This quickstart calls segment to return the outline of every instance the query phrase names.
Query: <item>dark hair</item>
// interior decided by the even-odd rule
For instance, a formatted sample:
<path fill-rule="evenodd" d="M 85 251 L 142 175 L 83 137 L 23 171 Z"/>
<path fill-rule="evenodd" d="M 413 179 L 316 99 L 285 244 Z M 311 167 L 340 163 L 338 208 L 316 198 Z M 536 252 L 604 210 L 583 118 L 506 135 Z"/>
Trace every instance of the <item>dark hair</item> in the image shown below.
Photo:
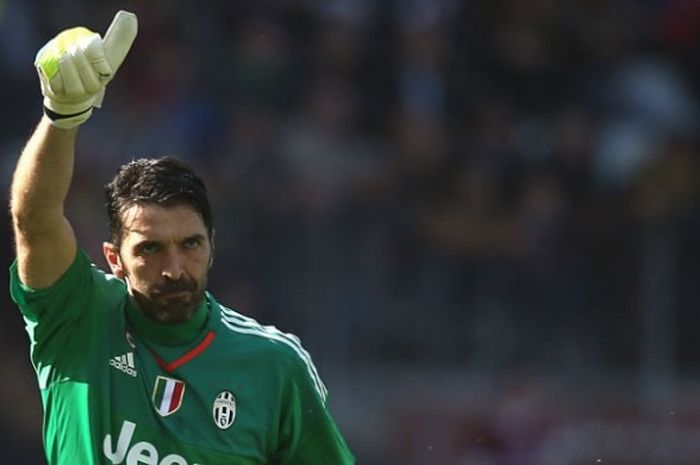
<path fill-rule="evenodd" d="M 112 181 L 105 186 L 105 199 L 110 231 L 112 242 L 119 246 L 121 242 L 121 236 L 123 224 L 122 219 L 123 212 L 130 207 L 138 203 L 154 204 L 167 207 L 182 204 L 190 206 L 200 214 L 205 225 L 210 239 L 213 232 L 212 215 L 205 184 L 188 165 L 178 159 L 167 157 L 134 160 L 120 167 Z"/>

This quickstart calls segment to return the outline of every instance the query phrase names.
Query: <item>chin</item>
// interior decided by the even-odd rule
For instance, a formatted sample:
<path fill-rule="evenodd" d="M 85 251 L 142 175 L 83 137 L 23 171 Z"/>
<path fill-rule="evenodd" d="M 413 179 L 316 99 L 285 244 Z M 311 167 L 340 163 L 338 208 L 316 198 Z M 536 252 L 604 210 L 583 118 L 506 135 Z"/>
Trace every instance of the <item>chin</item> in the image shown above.
<path fill-rule="evenodd" d="M 137 301 L 144 314 L 155 321 L 165 324 L 176 324 L 184 322 L 191 318 L 198 307 L 203 294 L 191 294 L 186 297 L 177 296 L 139 299 Z"/>

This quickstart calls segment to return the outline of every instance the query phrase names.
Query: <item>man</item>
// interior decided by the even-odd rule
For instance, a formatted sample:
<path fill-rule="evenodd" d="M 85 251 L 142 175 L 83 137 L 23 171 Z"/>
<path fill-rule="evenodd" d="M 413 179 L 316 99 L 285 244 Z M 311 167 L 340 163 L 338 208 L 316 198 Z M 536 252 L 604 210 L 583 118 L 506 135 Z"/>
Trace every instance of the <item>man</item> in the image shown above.
<path fill-rule="evenodd" d="M 206 290 L 207 273 L 213 258 L 213 224 L 205 185 L 186 165 L 172 158 L 136 160 L 122 167 L 105 191 L 112 239 L 102 245 L 111 275 L 98 270 L 81 249 L 62 210 L 72 175 L 77 127 L 89 118 L 136 37 L 137 21 L 133 13 L 119 12 L 104 38 L 82 27 L 63 31 L 38 52 L 36 63 L 44 96 L 45 114 L 20 157 L 13 177 L 11 208 L 18 256 L 11 268 L 11 293 L 23 314 L 31 342 L 31 358 L 37 373 L 44 410 L 44 443 L 49 464 L 251 465 L 255 464 L 338 465 L 355 463 L 327 408 L 325 388 L 309 356 L 296 337 L 262 325 L 218 303 Z"/>

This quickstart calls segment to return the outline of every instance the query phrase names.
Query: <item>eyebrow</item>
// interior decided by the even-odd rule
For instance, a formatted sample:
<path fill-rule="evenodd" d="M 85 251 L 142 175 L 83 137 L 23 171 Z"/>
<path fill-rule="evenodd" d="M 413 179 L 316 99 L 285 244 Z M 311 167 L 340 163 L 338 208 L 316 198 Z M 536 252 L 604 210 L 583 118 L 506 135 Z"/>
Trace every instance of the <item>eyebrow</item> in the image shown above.
<path fill-rule="evenodd" d="M 207 237 L 203 234 L 199 233 L 195 233 L 195 234 L 185 237 L 181 242 L 188 241 L 186 240 L 196 239 L 200 241 L 204 241 L 206 238 Z"/>
<path fill-rule="evenodd" d="M 157 244 L 162 244 L 167 241 L 152 239 L 143 239 L 133 244 L 135 249 L 142 247 L 146 245 Z M 199 233 L 195 233 L 186 237 L 179 241 L 181 243 L 190 240 L 195 239 L 200 241 L 204 241 L 207 237 L 203 234 Z"/>

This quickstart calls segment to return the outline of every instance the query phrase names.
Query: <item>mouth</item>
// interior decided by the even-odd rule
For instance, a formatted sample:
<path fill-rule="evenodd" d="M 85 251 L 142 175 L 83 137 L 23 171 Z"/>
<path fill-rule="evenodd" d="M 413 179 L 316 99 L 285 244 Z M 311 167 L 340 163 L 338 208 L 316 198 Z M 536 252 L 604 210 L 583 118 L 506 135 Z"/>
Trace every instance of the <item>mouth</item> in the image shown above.
<path fill-rule="evenodd" d="M 170 300 L 175 298 L 184 297 L 191 295 L 191 291 L 185 290 L 179 290 L 175 291 L 171 291 L 163 293 L 159 293 L 154 297 L 159 300 Z"/>

